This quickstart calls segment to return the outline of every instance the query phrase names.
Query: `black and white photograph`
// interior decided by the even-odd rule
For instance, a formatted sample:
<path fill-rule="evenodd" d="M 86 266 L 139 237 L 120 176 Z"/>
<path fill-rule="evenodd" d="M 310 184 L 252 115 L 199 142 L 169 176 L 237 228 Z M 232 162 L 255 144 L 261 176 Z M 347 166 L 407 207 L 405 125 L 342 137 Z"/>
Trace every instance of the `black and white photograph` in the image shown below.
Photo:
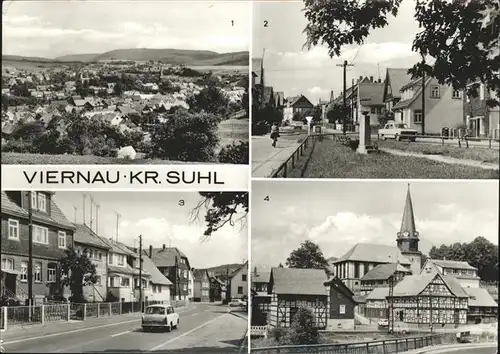
<path fill-rule="evenodd" d="M 252 32 L 252 176 L 260 178 L 375 178 L 452 179 L 498 179 L 500 123 L 499 98 L 500 24 L 498 0 L 464 1 L 368 1 L 330 0 L 322 1 L 306 0 L 294 2 L 254 2 Z"/>
<path fill-rule="evenodd" d="M 250 2 L 143 1 L 139 3 L 132 1 L 5 1 L 2 5 L 2 164 L 73 165 L 122 164 L 169 164 L 192 163 L 221 164 L 249 164 L 249 90 Z"/>
<path fill-rule="evenodd" d="M 1 300 L 2 352 L 48 353 L 123 352 L 204 353 L 247 352 L 248 305 L 248 234 L 247 230 L 248 192 L 95 192 L 1 191 L 2 238 L 1 247 Z"/>
<path fill-rule="evenodd" d="M 251 351 L 266 353 L 289 352 L 343 353 L 477 353 L 492 354 L 496 352 L 498 327 L 498 183 L 491 181 L 343 181 L 254 181 L 252 186 L 251 265 Z"/>

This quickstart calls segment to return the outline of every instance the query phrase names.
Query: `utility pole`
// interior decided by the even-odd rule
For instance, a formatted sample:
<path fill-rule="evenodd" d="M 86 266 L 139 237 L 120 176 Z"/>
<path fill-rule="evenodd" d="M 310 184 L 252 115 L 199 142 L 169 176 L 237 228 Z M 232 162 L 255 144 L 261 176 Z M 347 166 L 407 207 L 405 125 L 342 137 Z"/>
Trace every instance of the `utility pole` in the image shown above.
<path fill-rule="evenodd" d="M 352 64 L 348 64 L 347 60 L 344 60 L 343 64 L 338 64 L 335 66 L 343 67 L 343 134 L 345 135 L 347 131 L 347 116 L 346 118 L 347 112 L 346 91 L 347 90 L 346 85 L 347 67 L 350 66 L 355 66 Z"/>
<path fill-rule="evenodd" d="M 85 215 L 86 210 L 85 205 L 86 195 L 87 194 L 83 193 L 83 225 L 85 225 L 86 224 Z"/>
<path fill-rule="evenodd" d="M 395 276 L 391 275 L 388 280 L 389 280 L 389 306 L 388 311 L 389 321 L 388 326 L 389 324 L 389 333 L 392 333 L 394 330 L 394 298 L 393 300 L 394 292 L 394 277 Z"/>
<path fill-rule="evenodd" d="M 29 206 L 28 211 L 28 217 L 29 235 L 28 233 L 29 241 L 29 247 L 28 251 L 29 255 L 28 264 L 28 300 L 30 308 L 30 318 L 31 316 L 31 307 L 33 300 L 33 222 L 32 218 L 33 210 L 32 191 L 28 191 L 28 202 Z"/>
<path fill-rule="evenodd" d="M 77 207 L 75 206 L 73 206 L 74 210 L 74 222 L 76 225 L 77 219 Z"/>
<path fill-rule="evenodd" d="M 119 231 L 119 220 L 121 216 L 118 212 L 115 211 L 116 215 L 116 241 L 118 241 Z"/>
<path fill-rule="evenodd" d="M 421 115 L 422 119 L 421 126 L 422 124 L 422 135 L 425 135 L 425 79 L 426 81 L 425 74 L 425 70 L 423 66 L 422 69 L 422 111 Z M 423 63 L 425 66 L 425 59 L 423 56 Z"/>
<path fill-rule="evenodd" d="M 142 270 L 143 266 L 142 261 L 142 235 L 139 235 L 139 261 L 140 265 L 139 270 L 139 299 L 141 306 L 141 314 L 143 311 L 143 301 L 142 303 L 143 298 L 142 294 L 143 290 L 142 281 Z"/>
<path fill-rule="evenodd" d="M 96 230 L 95 232 L 98 236 L 99 232 L 99 223 L 98 225 L 99 219 L 99 213 L 100 205 L 98 204 L 96 204 Z"/>
<path fill-rule="evenodd" d="M 94 200 L 92 196 L 90 196 L 90 228 L 92 232 L 93 230 L 93 212 Z"/>

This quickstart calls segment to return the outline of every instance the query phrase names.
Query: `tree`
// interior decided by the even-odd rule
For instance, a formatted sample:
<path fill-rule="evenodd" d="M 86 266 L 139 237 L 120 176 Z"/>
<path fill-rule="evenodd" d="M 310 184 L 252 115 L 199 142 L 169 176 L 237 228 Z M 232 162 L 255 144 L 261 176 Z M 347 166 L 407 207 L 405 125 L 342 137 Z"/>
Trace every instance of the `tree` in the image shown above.
<path fill-rule="evenodd" d="M 290 256 L 286 259 L 286 265 L 291 268 L 307 268 L 322 269 L 326 270 L 328 266 L 328 262 L 325 258 L 321 250 L 318 245 L 311 241 L 307 240 L 300 244 L 302 245 L 299 248 L 291 252 Z"/>
<path fill-rule="evenodd" d="M 114 94 L 118 96 L 122 96 L 121 95 L 123 91 L 123 88 L 121 83 L 119 82 L 118 82 L 114 85 L 113 90 Z"/>
<path fill-rule="evenodd" d="M 280 338 L 280 344 L 285 345 L 300 345 L 317 344 L 319 339 L 319 333 L 316 327 L 314 314 L 312 310 L 308 308 L 302 307 L 297 310 L 290 326 Z"/>
<path fill-rule="evenodd" d="M 72 295 L 70 299 L 73 302 L 84 302 L 83 289 L 84 286 L 92 285 L 97 283 L 96 265 L 88 258 L 86 250 L 81 254 L 77 254 L 73 247 L 66 250 L 65 257 L 60 260 L 61 270 L 62 275 L 61 284 L 63 286 L 67 286 L 70 288 Z"/>
<path fill-rule="evenodd" d="M 7 111 L 9 106 L 9 96 L 7 95 L 2 94 L 1 98 L 2 110 Z"/>
<path fill-rule="evenodd" d="M 223 163 L 238 164 L 249 164 L 249 143 L 247 142 L 240 141 L 239 144 L 232 143 L 231 145 L 227 145 L 220 150 L 218 157 L 219 162 Z"/>
<path fill-rule="evenodd" d="M 214 114 L 220 117 L 220 120 L 222 120 L 226 114 L 228 110 L 229 100 L 226 96 L 213 80 L 210 80 L 207 87 L 203 88 L 198 94 L 188 99 L 187 102 L 193 112 L 199 112 L 203 111 Z"/>
<path fill-rule="evenodd" d="M 199 213 L 202 207 L 205 206 L 205 220 L 207 228 L 204 233 L 204 237 L 210 237 L 214 231 L 215 232 L 228 223 L 232 226 L 234 226 L 236 221 L 241 221 L 245 220 L 249 210 L 249 205 L 248 192 L 199 192 L 202 199 L 198 204 L 191 212 L 192 221 L 198 219 Z M 235 220 L 235 218 L 238 213 L 242 213 L 242 216 Z"/>
<path fill-rule="evenodd" d="M 313 116 L 311 123 L 316 123 L 321 122 L 322 118 L 322 110 L 321 106 L 317 105 L 319 106 L 315 106 L 312 112 L 312 118 Z"/>
<path fill-rule="evenodd" d="M 172 160 L 195 162 L 212 162 L 216 157 L 215 150 L 219 142 L 218 129 L 219 118 L 212 114 L 202 112 L 198 113 L 190 113 L 184 109 L 180 109 L 168 115 L 168 121 L 157 125 L 151 136 L 152 150 L 148 155 L 151 157 L 155 157 Z"/>
<path fill-rule="evenodd" d="M 344 111 L 343 106 L 337 103 L 334 103 L 330 108 L 327 113 L 327 118 L 329 122 L 333 124 L 337 123 L 341 123 L 344 118 Z"/>
<path fill-rule="evenodd" d="M 283 268 L 284 267 L 282 263 L 279 263 L 278 267 Z"/>
<path fill-rule="evenodd" d="M 452 85 L 454 89 L 461 90 L 467 89 L 467 93 L 473 97 L 477 97 L 477 85 L 467 88 L 468 84 L 479 81 L 487 85 L 490 90 L 498 92 L 500 88 L 500 78 L 497 73 L 500 69 L 500 53 L 493 53 L 499 44 L 500 9 L 498 0 L 458 1 L 416 0 L 415 5 L 415 18 L 423 30 L 415 36 L 412 49 L 424 58 L 430 56 L 436 60 L 431 65 L 423 60 L 412 67 L 409 72 L 415 77 L 421 76 L 424 71 L 428 77 L 434 77 L 442 84 Z M 305 0 L 305 16 L 308 22 L 304 30 L 307 38 L 304 46 L 310 48 L 319 44 L 327 44 L 330 57 L 340 56 L 342 46 L 355 43 L 360 46 L 373 29 L 385 27 L 388 23 L 387 19 L 389 15 L 396 16 L 402 0 L 368 1 L 340 0 L 327 0 L 321 1 Z M 482 25 L 485 10 L 491 11 L 492 25 L 488 27 Z M 499 105 L 498 99 L 488 101 L 489 105 Z"/>

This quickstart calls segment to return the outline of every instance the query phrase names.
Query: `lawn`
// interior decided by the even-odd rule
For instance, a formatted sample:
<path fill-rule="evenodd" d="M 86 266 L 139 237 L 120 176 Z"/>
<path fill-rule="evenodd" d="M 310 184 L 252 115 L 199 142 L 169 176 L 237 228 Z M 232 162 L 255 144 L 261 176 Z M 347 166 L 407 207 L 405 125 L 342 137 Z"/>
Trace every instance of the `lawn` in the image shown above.
<path fill-rule="evenodd" d="M 446 146 L 437 145 L 426 143 L 420 143 L 416 142 L 412 143 L 392 141 L 377 141 L 378 146 L 393 149 L 395 149 L 407 152 L 429 155 L 439 155 L 462 159 L 478 161 L 498 164 L 500 161 L 500 156 L 498 148 L 477 147 L 471 148 L 466 148 L 462 147 L 445 145 Z"/>
<path fill-rule="evenodd" d="M 233 143 L 238 143 L 240 140 L 245 142 L 249 141 L 249 118 L 244 118 L 242 119 L 229 119 L 224 121 L 219 124 L 219 135 L 220 141 L 219 145 L 222 147 Z"/>
<path fill-rule="evenodd" d="M 477 167 L 473 167 L 443 163 L 416 157 L 395 156 L 382 152 L 360 155 L 350 148 L 330 139 L 315 143 L 314 149 L 311 154 L 311 147 L 307 150 L 305 156 L 301 158 L 295 168 L 288 173 L 288 178 L 403 178 L 426 179 L 499 179 L 499 171 L 488 170 Z"/>

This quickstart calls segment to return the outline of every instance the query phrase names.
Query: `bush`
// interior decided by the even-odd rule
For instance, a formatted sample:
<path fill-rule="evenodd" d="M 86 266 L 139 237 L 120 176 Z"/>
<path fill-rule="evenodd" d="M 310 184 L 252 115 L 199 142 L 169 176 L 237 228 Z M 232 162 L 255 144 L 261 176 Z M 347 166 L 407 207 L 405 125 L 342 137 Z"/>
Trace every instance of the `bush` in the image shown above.
<path fill-rule="evenodd" d="M 212 162 L 215 158 L 215 150 L 219 142 L 218 131 L 218 126 L 219 120 L 215 115 L 203 112 L 194 114 L 184 110 L 178 110 L 173 114 L 168 116 L 168 121 L 158 126 L 151 135 L 151 142 L 152 148 L 148 157 L 154 157 L 171 160 L 197 162 Z"/>
<path fill-rule="evenodd" d="M 287 330 L 284 335 L 281 336 L 280 340 L 280 344 L 285 345 L 296 345 L 317 344 L 319 341 L 319 334 L 317 329 L 315 325 L 315 318 L 312 310 L 305 308 L 299 308 L 292 320 L 291 326 Z"/>
<path fill-rule="evenodd" d="M 255 122 L 255 124 L 252 120 L 252 135 L 264 135 L 268 133 L 269 131 L 269 129 L 267 123 L 263 121 Z"/>
<path fill-rule="evenodd" d="M 227 145 L 221 149 L 218 158 L 220 163 L 241 164 L 249 164 L 249 143 L 247 142 L 240 141 L 238 145 L 235 144 Z"/>

